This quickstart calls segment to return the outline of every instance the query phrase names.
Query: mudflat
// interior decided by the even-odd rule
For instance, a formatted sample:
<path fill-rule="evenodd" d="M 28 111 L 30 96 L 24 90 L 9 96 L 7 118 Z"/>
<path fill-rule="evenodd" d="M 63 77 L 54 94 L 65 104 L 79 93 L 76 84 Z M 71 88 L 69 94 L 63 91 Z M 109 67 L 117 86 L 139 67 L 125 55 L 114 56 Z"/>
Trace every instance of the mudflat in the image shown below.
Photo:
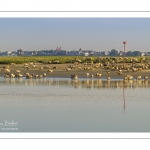
<path fill-rule="evenodd" d="M 106 69 L 102 67 L 96 68 L 93 67 L 91 70 L 87 70 L 84 64 L 80 64 L 75 66 L 71 69 L 66 69 L 69 68 L 74 65 L 70 64 L 47 64 L 37 63 L 34 67 L 30 65 L 29 64 L 28 68 L 25 68 L 24 64 L 17 64 L 13 65 L 1 64 L 0 67 L 0 76 L 5 77 L 5 70 L 7 67 L 10 71 L 10 73 L 13 73 L 17 71 L 18 70 L 20 70 L 20 73 L 24 76 L 22 77 L 26 77 L 26 73 L 28 73 L 34 75 L 41 75 L 46 72 L 46 76 L 49 77 L 68 78 L 70 78 L 72 74 L 77 74 L 78 76 L 78 78 L 87 78 L 86 73 L 89 73 L 89 79 L 93 74 L 93 78 L 97 78 L 96 75 L 96 73 L 100 73 L 101 75 L 100 79 L 101 78 L 104 79 L 108 77 L 109 75 L 112 80 L 113 79 L 122 79 L 127 75 L 132 75 L 134 80 L 135 78 L 136 80 L 137 76 L 142 76 L 143 79 L 145 75 L 150 77 L 150 68 L 146 69 L 142 69 L 141 71 L 137 71 L 133 72 L 132 70 L 122 70 L 122 74 L 119 75 L 117 70 L 111 71 L 110 69 Z M 110 71 L 110 75 L 109 74 L 108 76 L 108 71 Z"/>

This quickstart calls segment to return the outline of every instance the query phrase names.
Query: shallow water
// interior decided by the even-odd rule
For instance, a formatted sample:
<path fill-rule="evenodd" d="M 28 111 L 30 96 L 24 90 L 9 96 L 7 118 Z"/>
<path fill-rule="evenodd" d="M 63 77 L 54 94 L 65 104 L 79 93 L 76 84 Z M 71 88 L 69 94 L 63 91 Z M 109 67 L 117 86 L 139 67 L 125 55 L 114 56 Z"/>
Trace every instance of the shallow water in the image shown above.
<path fill-rule="evenodd" d="M 2 76 L 0 79 L 0 132 L 150 132 L 150 85 L 149 81 L 135 81 L 137 80 L 124 82 L 121 80 L 111 80 L 111 81 L 96 79 L 86 79 L 72 80 L 69 78 L 56 78 L 34 79 L 4 79 Z"/>

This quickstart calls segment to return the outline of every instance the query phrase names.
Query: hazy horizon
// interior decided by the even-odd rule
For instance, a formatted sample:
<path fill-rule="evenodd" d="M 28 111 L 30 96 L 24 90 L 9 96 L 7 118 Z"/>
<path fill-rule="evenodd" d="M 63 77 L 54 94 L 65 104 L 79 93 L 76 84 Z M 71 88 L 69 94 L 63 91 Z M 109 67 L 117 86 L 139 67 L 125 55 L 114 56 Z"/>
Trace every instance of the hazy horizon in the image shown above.
<path fill-rule="evenodd" d="M 56 49 L 57 46 L 60 47 L 64 50 L 79 50 L 80 47 L 84 50 L 105 51 L 109 51 L 115 49 L 118 51 L 123 51 L 123 41 L 127 41 L 126 47 L 126 51 L 137 51 L 146 52 L 150 51 L 150 41 L 149 43 L 150 35 L 150 18 L 0 18 L 0 28 L 1 32 L 0 37 L 0 51 L 15 51 L 21 49 L 25 51 L 27 50 L 31 51 L 32 50 L 45 50 Z"/>

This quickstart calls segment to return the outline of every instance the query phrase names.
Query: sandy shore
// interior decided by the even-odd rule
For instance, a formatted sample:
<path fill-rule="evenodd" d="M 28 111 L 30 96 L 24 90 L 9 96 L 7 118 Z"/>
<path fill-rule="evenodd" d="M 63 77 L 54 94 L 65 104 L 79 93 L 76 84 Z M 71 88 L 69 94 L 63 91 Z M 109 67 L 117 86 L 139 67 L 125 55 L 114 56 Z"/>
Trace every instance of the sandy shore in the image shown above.
<path fill-rule="evenodd" d="M 66 78 L 70 78 L 71 76 L 71 74 L 77 74 L 79 78 L 86 78 L 86 75 L 87 71 L 90 75 L 94 75 L 94 78 L 96 78 L 96 73 L 101 73 L 102 75 L 101 79 L 108 77 L 107 72 L 110 71 L 110 78 L 113 79 L 122 79 L 128 74 L 132 75 L 134 77 L 132 78 L 137 78 L 137 76 L 141 75 L 143 79 L 144 76 L 149 76 L 150 78 L 150 69 L 144 70 L 143 69 L 140 73 L 139 71 L 136 72 L 124 70 L 123 71 L 122 75 L 118 75 L 117 72 L 118 71 L 112 71 L 101 68 L 96 69 L 95 67 L 94 70 L 90 70 L 90 71 L 82 69 L 84 68 L 84 66 L 83 64 L 79 65 L 81 67 L 80 71 L 76 66 L 76 68 L 69 71 L 66 71 L 67 66 L 72 65 L 73 64 L 36 64 L 36 65 L 33 69 L 30 65 L 29 68 L 30 69 L 25 69 L 23 64 L 19 64 L 14 66 L 12 65 L 10 65 L 9 68 L 11 71 L 11 73 L 13 73 L 17 70 L 20 70 L 23 75 L 23 77 L 25 77 L 25 73 L 28 73 L 36 75 L 36 74 L 39 75 L 45 73 L 47 74 L 47 77 L 53 77 Z M 5 75 L 5 70 L 4 68 L 9 65 L 0 64 L 0 76 L 4 77 Z M 53 73 L 48 72 L 48 70 L 49 66 L 52 70 L 53 67 L 56 67 L 56 69 L 53 69 Z M 39 69 L 42 67 L 43 67 L 43 69 Z"/>

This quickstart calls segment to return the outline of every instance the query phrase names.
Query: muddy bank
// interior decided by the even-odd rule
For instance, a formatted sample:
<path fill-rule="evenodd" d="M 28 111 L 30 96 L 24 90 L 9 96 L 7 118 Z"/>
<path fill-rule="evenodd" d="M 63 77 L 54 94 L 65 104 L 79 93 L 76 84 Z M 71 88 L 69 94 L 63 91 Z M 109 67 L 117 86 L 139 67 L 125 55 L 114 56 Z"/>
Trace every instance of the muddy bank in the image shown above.
<path fill-rule="evenodd" d="M 41 63 L 37 64 L 34 67 L 30 66 L 28 67 L 30 68 L 25 68 L 23 64 L 13 65 L 11 65 L 7 68 L 9 69 L 11 73 L 13 73 L 17 70 L 20 70 L 20 73 L 24 75 L 22 76 L 25 77 L 27 73 L 35 75 L 41 75 L 44 73 L 46 73 L 46 76 L 49 77 L 67 78 L 70 78 L 71 76 L 71 74 L 77 74 L 79 78 L 86 78 L 86 73 L 89 73 L 89 79 L 93 74 L 94 78 L 98 78 L 96 77 L 96 73 L 100 73 L 102 79 L 108 77 L 109 75 L 111 79 L 122 79 L 127 75 L 129 74 L 133 76 L 134 79 L 138 77 L 136 76 L 142 76 L 143 79 L 145 75 L 150 77 L 150 69 L 148 69 L 140 71 L 133 72 L 132 70 L 126 71 L 128 70 L 122 70 L 122 74 L 120 75 L 118 75 L 117 70 L 113 71 L 101 68 L 95 68 L 92 70 L 85 70 L 83 64 L 80 65 L 80 68 L 76 67 L 71 69 L 72 70 L 66 71 L 67 67 L 73 64 L 39 64 Z M 4 77 L 5 75 L 5 68 L 9 65 L 0 65 L 0 76 Z M 109 72 L 107 71 L 110 71 L 110 75 L 106 74 Z M 50 70 L 53 70 L 51 73 Z"/>

